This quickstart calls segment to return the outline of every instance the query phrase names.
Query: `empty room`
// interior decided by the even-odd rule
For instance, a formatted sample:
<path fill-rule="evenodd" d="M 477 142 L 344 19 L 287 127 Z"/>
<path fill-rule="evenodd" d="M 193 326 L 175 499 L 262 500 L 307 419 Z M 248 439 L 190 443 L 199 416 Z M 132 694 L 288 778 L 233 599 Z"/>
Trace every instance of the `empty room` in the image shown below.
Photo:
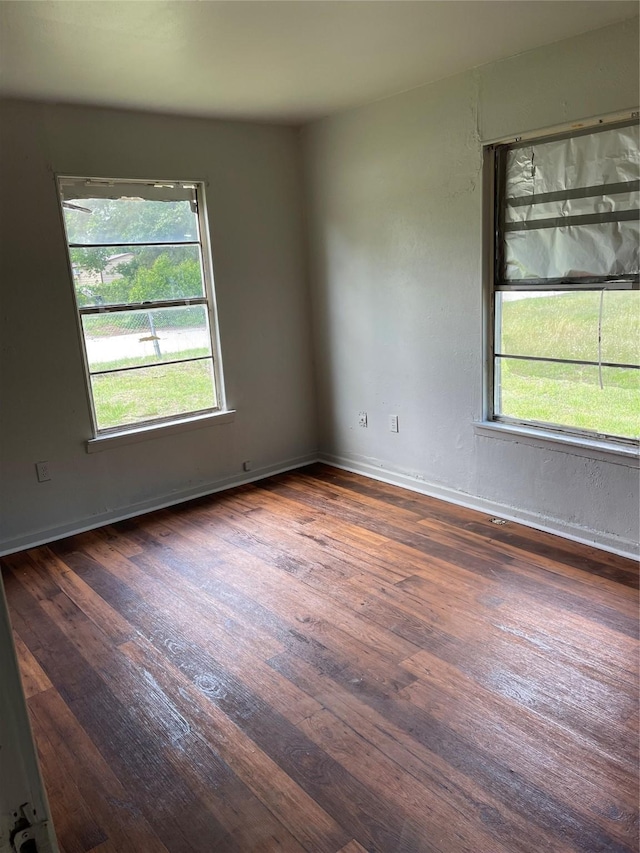
<path fill-rule="evenodd" d="M 640 90 L 638 3 L 625 0 L 227 0 L 0 0 L 0 853 L 638 853 L 638 560 L 640 533 Z"/>

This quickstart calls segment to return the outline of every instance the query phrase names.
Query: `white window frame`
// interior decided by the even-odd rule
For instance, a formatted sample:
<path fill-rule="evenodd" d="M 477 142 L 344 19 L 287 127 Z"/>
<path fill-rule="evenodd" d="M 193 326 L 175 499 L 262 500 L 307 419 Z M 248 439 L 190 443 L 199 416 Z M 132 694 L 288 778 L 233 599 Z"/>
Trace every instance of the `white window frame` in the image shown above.
<path fill-rule="evenodd" d="M 76 311 L 76 318 L 82 353 L 87 397 L 91 418 L 92 436 L 87 443 L 87 452 L 94 452 L 113 445 L 133 443 L 154 436 L 160 431 L 165 434 L 233 420 L 234 412 L 227 408 L 223 376 L 219 329 L 213 274 L 213 267 L 204 182 L 191 180 L 140 179 L 75 176 L 59 174 L 56 178 L 60 214 L 64 230 L 71 285 Z M 160 193 L 163 187 L 193 187 L 199 240 L 176 243 L 176 245 L 198 245 L 205 294 L 200 297 L 93 306 L 79 306 L 77 297 L 70 251 L 74 247 L 89 248 L 93 245 L 70 243 L 63 211 L 63 186 L 71 182 L 86 182 L 86 186 L 115 185 L 156 187 Z M 196 305 L 205 305 L 208 319 L 212 359 L 213 387 L 217 405 L 207 409 L 167 416 L 101 429 L 98 425 L 91 381 L 91 373 L 82 318 L 86 316 L 144 309 L 179 307 L 190 307 Z M 123 244 L 113 243 L 114 248 L 123 245 L 163 245 L 151 241 L 132 244 L 123 240 Z"/>
<path fill-rule="evenodd" d="M 598 128 L 622 126 L 638 122 L 639 112 L 633 111 L 514 137 L 504 138 L 485 143 L 483 149 L 484 220 L 483 225 L 483 276 L 485 283 L 485 305 L 483 327 L 484 350 L 485 354 L 483 385 L 483 417 L 481 422 L 476 424 L 476 431 L 486 435 L 511 434 L 514 439 L 535 443 L 553 441 L 582 448 L 597 459 L 598 451 L 604 452 L 604 459 L 610 452 L 637 461 L 640 440 L 600 433 L 580 428 L 520 419 L 503 415 L 496 411 L 495 367 L 498 355 L 496 351 L 496 337 L 497 323 L 495 294 L 499 291 L 517 291 L 546 290 L 550 291 L 617 290 L 640 290 L 639 276 L 601 277 L 597 279 L 557 280 L 552 284 L 543 285 L 519 282 L 509 283 L 501 280 L 500 269 L 502 200 L 497 165 L 498 151 L 524 143 L 531 144 L 589 133 Z M 549 361 L 568 361 L 550 358 Z"/>

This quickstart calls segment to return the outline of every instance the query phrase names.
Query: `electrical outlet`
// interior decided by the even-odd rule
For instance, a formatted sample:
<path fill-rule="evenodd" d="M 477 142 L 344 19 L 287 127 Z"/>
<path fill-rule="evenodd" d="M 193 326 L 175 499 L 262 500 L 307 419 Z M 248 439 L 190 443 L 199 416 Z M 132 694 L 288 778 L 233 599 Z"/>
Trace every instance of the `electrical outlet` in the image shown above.
<path fill-rule="evenodd" d="M 250 460 L 246 460 L 242 463 L 243 467 L 243 471 L 248 472 L 252 470 L 252 461 Z"/>
<path fill-rule="evenodd" d="M 49 463 L 45 461 L 35 463 L 36 470 L 37 476 L 38 481 L 42 483 L 51 480 L 51 476 L 49 467 Z"/>
<path fill-rule="evenodd" d="M 358 424 L 360 427 L 367 428 L 368 424 L 367 415 L 367 413 L 362 411 L 359 413 L 358 420 Z"/>
<path fill-rule="evenodd" d="M 398 415 L 389 415 L 389 428 L 391 432 L 395 433 L 399 433 L 399 424 Z"/>

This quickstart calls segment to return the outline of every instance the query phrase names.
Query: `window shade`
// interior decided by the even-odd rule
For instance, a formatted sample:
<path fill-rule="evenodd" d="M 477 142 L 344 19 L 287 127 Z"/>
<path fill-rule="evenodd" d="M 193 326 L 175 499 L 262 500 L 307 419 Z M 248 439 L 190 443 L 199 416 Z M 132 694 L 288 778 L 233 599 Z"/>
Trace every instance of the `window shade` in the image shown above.
<path fill-rule="evenodd" d="M 499 277 L 505 283 L 549 283 L 637 277 L 640 270 L 640 127 L 635 124 L 537 142 L 506 146 L 498 152 L 498 203 Z"/>

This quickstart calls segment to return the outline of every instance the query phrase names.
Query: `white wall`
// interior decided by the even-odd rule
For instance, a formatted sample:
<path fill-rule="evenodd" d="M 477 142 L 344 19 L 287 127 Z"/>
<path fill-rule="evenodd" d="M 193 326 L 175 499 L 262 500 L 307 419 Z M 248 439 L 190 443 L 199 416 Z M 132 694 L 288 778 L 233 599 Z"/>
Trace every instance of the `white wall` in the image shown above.
<path fill-rule="evenodd" d="M 0 435 L 0 553 L 76 529 L 242 479 L 242 460 L 251 459 L 258 475 L 314 456 L 317 445 L 308 299 L 304 263 L 298 133 L 289 127 L 208 121 L 9 101 L 3 104 L 0 125 L 2 279 L 0 344 L 2 429 Z M 228 403 L 238 411 L 234 422 L 165 437 L 89 455 L 84 448 L 91 431 L 65 246 L 53 173 L 95 176 L 205 180 L 207 193 Z M 34 462 L 48 459 L 53 479 L 41 485 L 36 480 Z"/>
<path fill-rule="evenodd" d="M 473 424 L 482 417 L 482 142 L 638 106 L 638 19 L 540 49 L 315 123 L 303 130 L 309 209 L 312 292 L 320 418 L 320 448 L 324 458 L 360 470 L 624 551 L 631 550 L 638 537 L 638 469 L 625 460 L 602 461 L 585 451 L 567 452 L 555 445 L 522 442 L 476 431 Z M 388 414 L 399 414 L 400 433 L 389 433 Z M 358 411 L 368 411 L 369 428 L 357 427 Z"/>
<path fill-rule="evenodd" d="M 3 104 L 0 130 L 2 287 L 0 293 L 0 553 L 241 480 L 243 459 L 252 459 L 257 476 L 314 457 L 319 446 L 325 459 L 624 551 L 638 538 L 638 471 L 623 460 L 605 461 L 554 447 L 493 437 L 473 429 L 482 414 L 481 141 L 638 106 L 638 21 L 594 32 L 312 124 L 301 134 L 308 181 L 301 193 L 299 136 L 294 129 L 257 124 L 222 122 L 10 101 Z M 90 421 L 53 173 L 122 177 L 187 178 L 206 180 L 228 400 L 238 411 L 234 422 L 87 455 Z M 312 308 L 306 283 L 303 199 L 305 194 L 309 223 Z M 39 485 L 33 464 L 48 459 L 54 480 Z M 400 433 L 388 432 L 389 413 L 400 415 Z M 316 370 L 314 376 L 309 338 L 313 316 Z M 356 426 L 360 409 L 369 413 L 369 429 Z"/>

